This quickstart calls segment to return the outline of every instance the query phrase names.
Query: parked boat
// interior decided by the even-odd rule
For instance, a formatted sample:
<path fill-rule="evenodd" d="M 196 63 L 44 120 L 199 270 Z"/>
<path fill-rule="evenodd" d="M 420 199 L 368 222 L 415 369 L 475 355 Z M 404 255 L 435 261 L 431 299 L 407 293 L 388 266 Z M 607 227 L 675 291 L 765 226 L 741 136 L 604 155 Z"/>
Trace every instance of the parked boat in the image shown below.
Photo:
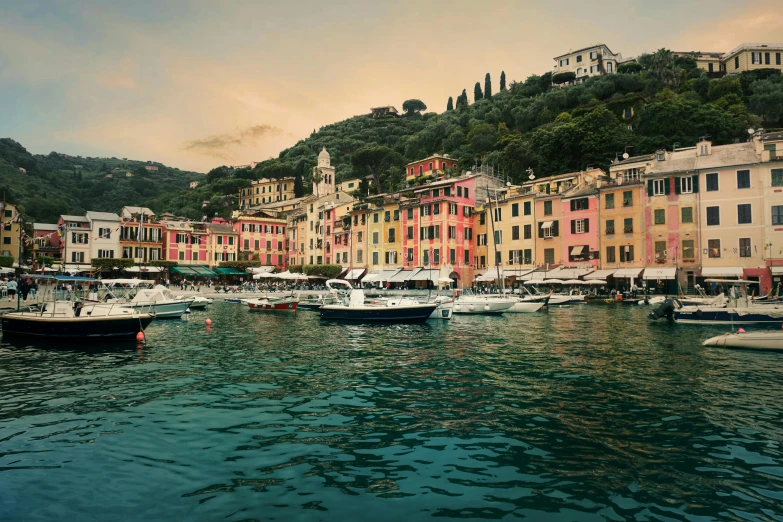
<path fill-rule="evenodd" d="M 438 307 L 437 303 L 394 304 L 390 302 L 380 302 L 376 304 L 369 304 L 365 302 L 365 295 L 362 289 L 353 288 L 347 281 L 333 279 L 326 281 L 326 286 L 339 303 L 320 306 L 319 310 L 322 319 L 365 322 L 379 322 L 383 323 L 398 322 L 425 322 Z"/>
<path fill-rule="evenodd" d="M 176 299 L 181 301 L 185 301 L 189 300 L 190 303 L 189 308 L 192 309 L 206 309 L 207 305 L 208 305 L 213 303 L 213 299 L 200 296 L 177 296 Z"/>
<path fill-rule="evenodd" d="M 783 331 L 777 330 L 778 331 L 758 332 L 750 332 L 728 333 L 710 338 L 703 342 L 703 346 L 741 349 L 779 351 L 783 351 Z"/>
<path fill-rule="evenodd" d="M 169 289 L 162 285 L 158 285 L 152 288 L 140 288 L 129 302 L 123 304 L 124 307 L 142 311 L 151 310 L 157 319 L 176 318 L 180 318 L 188 311 L 192 297 L 178 300 Z"/>
<path fill-rule="evenodd" d="M 453 317 L 454 298 L 445 296 L 435 296 L 434 298 L 423 301 L 417 298 L 383 298 L 370 300 L 370 304 L 383 304 L 395 306 L 402 304 L 402 305 L 432 303 L 437 304 L 437 308 L 430 315 L 429 319 L 445 320 L 449 320 Z"/>
<path fill-rule="evenodd" d="M 520 289 L 520 294 L 519 301 L 526 303 L 535 303 L 533 302 L 545 303 L 545 305 L 564 305 L 570 303 L 571 295 L 561 295 L 550 293 L 544 293 L 534 286 L 528 287 L 523 285 Z"/>
<path fill-rule="evenodd" d="M 498 315 L 508 311 L 511 307 L 520 302 L 517 298 L 505 296 L 498 294 L 475 294 L 468 290 L 463 290 L 454 302 L 454 314 L 473 314 Z"/>
<path fill-rule="evenodd" d="M 322 306 L 326 304 L 337 304 L 337 301 L 334 297 L 330 296 L 317 295 L 316 297 L 312 297 L 308 299 L 300 300 L 298 307 L 302 310 L 318 310 Z"/>
<path fill-rule="evenodd" d="M 249 310 L 254 311 L 281 312 L 296 312 L 299 302 L 298 296 L 291 294 L 292 295 L 279 296 L 250 299 L 245 300 Z"/>
<path fill-rule="evenodd" d="M 536 312 L 540 310 L 546 306 L 546 302 L 530 302 L 518 301 L 505 311 L 505 313 L 531 313 Z"/>

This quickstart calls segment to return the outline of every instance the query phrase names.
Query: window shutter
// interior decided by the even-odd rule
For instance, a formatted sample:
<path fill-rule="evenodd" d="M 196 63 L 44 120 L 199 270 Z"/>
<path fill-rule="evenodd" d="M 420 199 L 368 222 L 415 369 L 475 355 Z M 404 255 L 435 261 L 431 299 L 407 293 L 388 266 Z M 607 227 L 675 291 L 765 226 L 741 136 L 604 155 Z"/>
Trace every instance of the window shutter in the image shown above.
<path fill-rule="evenodd" d="M 570 203 L 570 211 L 572 211 L 572 212 L 576 210 L 576 200 L 571 200 Z"/>
<path fill-rule="evenodd" d="M 648 196 L 652 197 L 653 195 L 653 180 L 648 180 L 647 187 Z"/>
<path fill-rule="evenodd" d="M 666 196 L 670 195 L 671 191 L 671 184 L 673 183 L 672 179 L 673 180 L 677 178 L 669 178 L 665 180 L 664 187 L 664 192 Z"/>
<path fill-rule="evenodd" d="M 675 190 L 675 194 L 679 195 L 681 192 L 681 184 L 682 182 L 680 178 L 672 178 L 674 181 Z"/>
<path fill-rule="evenodd" d="M 697 175 L 693 175 L 692 178 L 692 185 L 693 193 L 698 193 L 699 191 L 699 176 Z"/>
<path fill-rule="evenodd" d="M 538 228 L 538 236 L 539 238 L 543 238 L 544 236 L 543 227 L 543 223 L 539 223 Z"/>
<path fill-rule="evenodd" d="M 575 234 L 576 232 L 576 220 L 571 220 L 570 223 L 571 230 L 571 234 Z M 572 202 L 573 204 L 573 201 Z"/>
<path fill-rule="evenodd" d="M 589 218 L 586 218 L 584 221 L 584 232 L 587 233 L 589 232 Z"/>
<path fill-rule="evenodd" d="M 559 234 L 559 221 L 555 220 L 554 222 L 553 220 L 552 231 L 552 235 L 553 237 L 557 237 Z"/>

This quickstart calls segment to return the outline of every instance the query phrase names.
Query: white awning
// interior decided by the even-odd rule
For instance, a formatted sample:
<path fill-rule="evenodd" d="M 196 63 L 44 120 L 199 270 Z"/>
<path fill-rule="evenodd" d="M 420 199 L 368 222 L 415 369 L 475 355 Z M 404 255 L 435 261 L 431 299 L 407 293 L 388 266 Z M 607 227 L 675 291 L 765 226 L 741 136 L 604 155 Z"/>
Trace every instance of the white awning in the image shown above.
<path fill-rule="evenodd" d="M 584 248 L 584 246 L 574 246 L 571 250 L 571 254 L 572 256 L 576 256 L 581 255 L 582 252 Z"/>
<path fill-rule="evenodd" d="M 257 267 L 249 267 L 245 270 L 249 273 L 255 274 L 260 273 L 270 273 L 274 271 L 275 267 L 276 266 L 261 266 Z"/>
<path fill-rule="evenodd" d="M 705 267 L 701 269 L 701 277 L 735 277 L 739 278 L 743 277 L 744 273 L 742 267 Z"/>
<path fill-rule="evenodd" d="M 381 274 L 381 271 L 373 271 L 366 275 L 362 280 L 363 283 L 380 281 L 379 280 Z"/>
<path fill-rule="evenodd" d="M 592 267 L 588 268 L 578 268 L 558 267 L 548 272 L 546 275 L 547 278 L 572 279 L 577 279 L 590 273 L 594 270 Z"/>
<path fill-rule="evenodd" d="M 553 221 L 548 221 L 546 222 L 542 222 L 541 224 L 541 228 L 551 228 L 553 224 Z"/>
<path fill-rule="evenodd" d="M 643 269 L 639 268 L 627 268 L 625 269 L 620 269 L 615 271 L 613 275 L 615 279 L 625 278 L 626 279 L 634 279 L 639 277 Z M 647 278 L 645 272 L 645 280 Z"/>
<path fill-rule="evenodd" d="M 409 281 L 413 275 L 414 275 L 421 269 L 417 269 L 407 270 L 401 270 L 388 280 L 388 282 L 393 283 L 400 283 Z"/>
<path fill-rule="evenodd" d="M 533 271 L 533 269 L 527 268 L 515 269 L 511 269 L 507 268 L 502 271 L 502 275 L 505 277 L 521 277 Z"/>
<path fill-rule="evenodd" d="M 770 269 L 771 275 L 783 275 L 783 266 L 771 266 Z"/>
<path fill-rule="evenodd" d="M 644 272 L 643 280 L 672 280 L 676 278 L 676 274 L 677 268 L 675 267 L 656 268 L 654 267 L 645 267 Z"/>
<path fill-rule="evenodd" d="M 400 269 L 387 269 L 382 272 L 379 276 L 378 281 L 382 282 L 386 282 L 390 281 L 392 277 L 400 271 Z"/>
<path fill-rule="evenodd" d="M 440 275 L 440 271 L 436 269 L 422 269 L 418 272 L 412 276 L 410 280 L 415 281 L 424 281 L 429 280 L 436 284 L 438 279 Z"/>
<path fill-rule="evenodd" d="M 495 281 L 497 276 L 496 275 L 494 276 L 489 273 L 476 277 L 476 282 L 486 282 Z"/>
<path fill-rule="evenodd" d="M 519 278 L 524 281 L 534 280 L 544 280 L 548 273 L 547 271 L 533 271 Z"/>
<path fill-rule="evenodd" d="M 350 270 L 343 278 L 343 279 L 348 280 L 358 280 L 364 272 L 366 270 L 363 268 L 357 268 Z"/>
<path fill-rule="evenodd" d="M 585 280 L 604 280 L 616 272 L 616 270 L 598 270 L 589 274 L 584 277 Z"/>

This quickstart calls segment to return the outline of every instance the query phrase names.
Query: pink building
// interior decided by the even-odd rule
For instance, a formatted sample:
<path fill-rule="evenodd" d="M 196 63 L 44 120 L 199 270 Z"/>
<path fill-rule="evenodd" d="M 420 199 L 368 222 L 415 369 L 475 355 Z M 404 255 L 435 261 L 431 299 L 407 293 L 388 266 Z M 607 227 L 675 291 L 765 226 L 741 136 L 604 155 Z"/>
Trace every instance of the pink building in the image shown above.
<path fill-rule="evenodd" d="M 600 260 L 599 243 L 598 189 L 593 185 L 578 185 L 572 189 L 565 192 L 562 196 L 563 235 L 562 246 L 562 259 L 566 264 L 589 263 L 597 268 Z"/>
<path fill-rule="evenodd" d="M 197 223 L 186 221 L 168 221 L 161 221 L 164 226 L 164 249 L 166 260 L 177 261 L 179 265 L 209 265 L 208 254 L 208 232 L 204 223 Z"/>
<path fill-rule="evenodd" d="M 238 218 L 233 224 L 233 228 L 239 236 L 239 253 L 251 260 L 259 260 L 262 265 L 284 269 L 286 265 L 286 218 L 273 218 L 260 211 L 252 215 L 244 215 Z"/>

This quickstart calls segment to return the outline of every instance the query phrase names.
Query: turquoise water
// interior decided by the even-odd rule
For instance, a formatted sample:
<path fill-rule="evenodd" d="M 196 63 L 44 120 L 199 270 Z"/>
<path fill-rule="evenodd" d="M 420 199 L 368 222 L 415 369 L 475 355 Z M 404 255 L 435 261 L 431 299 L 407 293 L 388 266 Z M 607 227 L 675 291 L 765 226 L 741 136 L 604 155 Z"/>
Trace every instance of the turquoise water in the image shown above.
<path fill-rule="evenodd" d="M 452 322 L 405 326 L 322 325 L 314 312 L 300 312 L 295 316 L 251 314 L 239 305 L 215 304 L 209 311 L 192 313 L 189 321 L 153 323 L 146 347 L 50 350 L 0 345 L 0 521 L 98 520 L 260 520 L 391 521 L 441 518 L 579 521 L 606 520 L 783 520 L 783 355 L 701 348 L 700 341 L 726 329 L 648 323 L 643 307 L 584 306 L 500 317 L 458 316 Z M 203 323 L 206 316 L 215 321 L 210 332 Z"/>

